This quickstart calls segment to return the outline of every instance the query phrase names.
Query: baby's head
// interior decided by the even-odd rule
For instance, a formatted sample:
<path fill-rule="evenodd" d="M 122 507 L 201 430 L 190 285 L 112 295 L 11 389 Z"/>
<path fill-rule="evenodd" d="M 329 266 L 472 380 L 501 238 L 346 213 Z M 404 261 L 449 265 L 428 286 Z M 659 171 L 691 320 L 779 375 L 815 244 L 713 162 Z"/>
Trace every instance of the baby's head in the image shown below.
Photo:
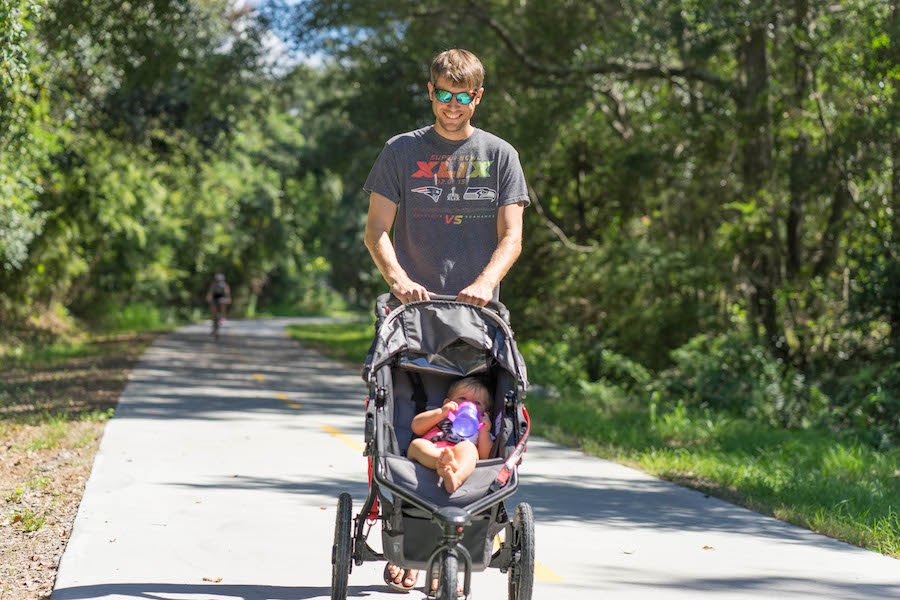
<path fill-rule="evenodd" d="M 479 413 L 485 413 L 489 407 L 490 393 L 485 384 L 477 378 L 473 377 L 468 377 L 457 380 L 453 383 L 448 390 L 444 403 L 452 401 L 461 404 L 467 401 L 475 403 L 479 408 Z"/>

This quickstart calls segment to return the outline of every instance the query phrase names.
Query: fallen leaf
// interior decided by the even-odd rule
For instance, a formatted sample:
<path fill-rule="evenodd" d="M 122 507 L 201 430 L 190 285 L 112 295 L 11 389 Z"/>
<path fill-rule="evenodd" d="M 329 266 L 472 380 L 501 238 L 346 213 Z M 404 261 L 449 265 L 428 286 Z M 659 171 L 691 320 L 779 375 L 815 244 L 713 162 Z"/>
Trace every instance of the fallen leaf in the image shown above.
<path fill-rule="evenodd" d="M 222 581 L 223 579 L 222 577 L 214 578 L 203 577 L 203 581 L 210 582 L 218 583 Z"/>

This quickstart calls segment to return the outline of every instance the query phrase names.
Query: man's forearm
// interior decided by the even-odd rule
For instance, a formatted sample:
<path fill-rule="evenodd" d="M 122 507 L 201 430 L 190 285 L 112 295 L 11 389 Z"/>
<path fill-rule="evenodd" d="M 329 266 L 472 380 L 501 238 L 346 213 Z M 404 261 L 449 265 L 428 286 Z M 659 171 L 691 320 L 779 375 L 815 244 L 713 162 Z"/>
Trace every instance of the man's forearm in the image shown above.
<path fill-rule="evenodd" d="M 511 232 L 499 240 L 497 248 L 494 251 L 488 264 L 478 277 L 494 288 L 501 282 L 521 253 L 521 236 Z"/>
<path fill-rule="evenodd" d="M 400 265 L 394 248 L 389 236 L 386 232 L 381 232 L 372 238 L 366 237 L 365 243 L 377 267 L 385 280 L 391 288 L 397 283 L 408 276 Z"/>

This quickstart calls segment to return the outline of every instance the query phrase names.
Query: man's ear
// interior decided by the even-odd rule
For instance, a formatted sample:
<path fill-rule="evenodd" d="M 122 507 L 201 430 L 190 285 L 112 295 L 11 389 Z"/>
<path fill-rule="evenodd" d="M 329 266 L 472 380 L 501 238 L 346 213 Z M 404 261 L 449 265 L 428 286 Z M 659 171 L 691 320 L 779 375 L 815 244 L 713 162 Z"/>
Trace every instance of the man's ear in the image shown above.
<path fill-rule="evenodd" d="M 479 104 L 482 97 L 484 90 L 482 86 L 477 92 L 474 100 L 474 104 L 477 106 Z"/>
<path fill-rule="evenodd" d="M 429 97 L 430 100 L 433 100 L 434 85 L 433 83 L 429 81 L 428 83 Z"/>

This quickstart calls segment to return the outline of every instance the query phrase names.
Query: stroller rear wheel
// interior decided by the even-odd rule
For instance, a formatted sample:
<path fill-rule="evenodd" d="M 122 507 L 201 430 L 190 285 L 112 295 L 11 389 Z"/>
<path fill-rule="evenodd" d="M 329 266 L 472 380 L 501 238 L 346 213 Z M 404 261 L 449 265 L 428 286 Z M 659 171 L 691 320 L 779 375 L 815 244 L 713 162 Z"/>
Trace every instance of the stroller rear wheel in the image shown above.
<path fill-rule="evenodd" d="M 508 542 L 511 546 L 513 558 L 513 562 L 508 571 L 508 580 L 509 600 L 531 600 L 533 590 L 535 545 L 533 508 L 527 503 L 519 503 L 516 508 L 508 536 Z"/>
<path fill-rule="evenodd" d="M 351 536 L 352 514 L 352 499 L 349 493 L 341 493 L 338 500 L 332 556 L 332 579 L 331 600 L 345 600 L 347 596 L 348 579 L 351 568 L 352 543 Z"/>

